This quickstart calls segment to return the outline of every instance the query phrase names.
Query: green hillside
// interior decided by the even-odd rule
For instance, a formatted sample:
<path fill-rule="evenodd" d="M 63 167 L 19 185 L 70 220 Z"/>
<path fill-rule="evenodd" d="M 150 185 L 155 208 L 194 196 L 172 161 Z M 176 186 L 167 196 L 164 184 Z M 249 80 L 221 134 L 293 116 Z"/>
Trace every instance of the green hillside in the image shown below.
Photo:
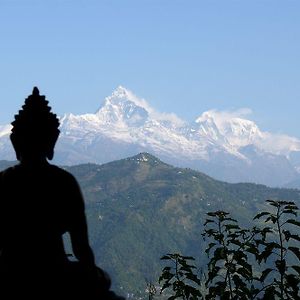
<path fill-rule="evenodd" d="M 100 166 L 91 164 L 76 166 L 68 168 L 77 178 L 81 185 L 86 200 L 91 240 L 99 264 L 109 271 L 113 276 L 115 283 L 124 287 L 125 291 L 135 291 L 145 288 L 145 279 L 156 279 L 161 269 L 159 258 L 164 253 L 178 251 L 197 257 L 204 263 L 206 257 L 201 258 L 204 246 L 200 235 L 206 212 L 222 209 L 230 212 L 243 223 L 247 224 L 258 210 L 262 210 L 265 206 L 264 201 L 269 198 L 276 199 L 293 200 L 300 203 L 300 191 L 296 190 L 268 188 L 266 186 L 246 183 L 232 184 L 217 181 L 199 172 L 188 169 L 175 168 L 146 153 L 142 153 L 134 157 L 117 161 Z"/>
<path fill-rule="evenodd" d="M 81 186 L 86 202 L 86 211 L 89 223 L 90 239 L 96 255 L 97 263 L 111 274 L 116 287 L 123 287 L 123 293 L 141 291 L 145 290 L 145 280 L 156 280 L 161 270 L 160 257 L 165 253 L 178 251 L 198 258 L 203 265 L 206 260 L 203 250 L 205 246 L 201 238 L 202 225 L 204 221 L 206 212 L 222 209 L 231 212 L 236 219 L 247 225 L 258 210 L 265 209 L 265 199 L 276 199 L 289 200 L 300 203 L 300 190 L 267 188 L 266 186 L 246 183 L 233 184 L 217 181 L 202 173 L 187 169 L 175 168 L 146 153 L 142 153 L 136 156 L 102 165 L 87 164 L 64 168 L 75 175 Z"/>

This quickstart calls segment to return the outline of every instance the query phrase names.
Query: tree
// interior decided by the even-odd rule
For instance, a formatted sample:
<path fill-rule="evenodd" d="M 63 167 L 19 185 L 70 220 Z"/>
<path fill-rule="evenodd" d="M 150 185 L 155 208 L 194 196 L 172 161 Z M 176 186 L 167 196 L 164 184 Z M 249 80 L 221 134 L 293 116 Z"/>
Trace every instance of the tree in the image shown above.
<path fill-rule="evenodd" d="M 208 217 L 204 224 L 204 231 L 202 236 L 210 241 L 205 251 L 210 258 L 208 263 L 207 278 L 205 284 L 208 289 L 208 293 L 205 299 L 215 299 L 219 297 L 222 299 L 251 299 L 251 295 L 255 288 L 253 282 L 254 280 L 252 266 L 248 259 L 246 251 L 254 252 L 253 240 L 256 233 L 250 230 L 240 228 L 236 220 L 230 217 L 228 212 L 221 211 L 207 213 Z"/>
<path fill-rule="evenodd" d="M 274 208 L 274 212 L 262 212 L 256 215 L 253 219 L 263 219 L 265 223 L 271 224 L 259 231 L 260 239 L 255 239 L 256 246 L 261 249 L 260 253 L 255 257 L 260 265 L 264 262 L 265 264 L 269 261 L 271 265 L 263 270 L 259 279 L 264 286 L 262 290 L 265 298 L 269 295 L 275 295 L 280 299 L 300 299 L 299 293 L 300 277 L 300 269 L 299 265 L 300 257 L 300 252 L 298 244 L 300 240 L 299 235 L 293 232 L 295 228 L 300 227 L 300 223 L 297 219 L 298 208 L 294 202 L 266 200 Z"/>
<path fill-rule="evenodd" d="M 189 261 L 194 261 L 195 259 L 189 256 L 183 256 L 177 253 L 173 254 L 167 254 L 160 259 L 168 262 L 168 266 L 165 266 L 159 279 L 159 283 L 163 283 L 161 290 L 161 294 L 165 289 L 172 289 L 173 295 L 167 298 L 169 300 L 178 299 L 191 300 L 204 299 L 199 291 L 200 281 L 197 275 L 194 271 L 197 268 Z"/>

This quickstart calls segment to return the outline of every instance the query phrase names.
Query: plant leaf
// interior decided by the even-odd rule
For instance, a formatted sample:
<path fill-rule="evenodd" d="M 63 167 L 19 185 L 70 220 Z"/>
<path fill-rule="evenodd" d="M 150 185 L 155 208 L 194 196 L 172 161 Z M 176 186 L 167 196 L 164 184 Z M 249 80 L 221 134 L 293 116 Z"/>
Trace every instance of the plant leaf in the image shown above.
<path fill-rule="evenodd" d="M 261 218 L 261 217 L 266 215 L 270 215 L 270 213 L 268 212 L 262 212 L 258 214 L 253 218 L 253 220 Z"/>
<path fill-rule="evenodd" d="M 295 225 L 300 227 L 300 222 L 293 219 L 289 219 L 285 222 L 287 223 Z"/>
<path fill-rule="evenodd" d="M 288 247 L 289 250 L 295 254 L 295 257 L 296 255 L 299 260 L 300 260 L 300 252 L 299 248 L 295 247 Z"/>
<path fill-rule="evenodd" d="M 294 266 L 296 265 L 292 266 L 292 267 L 300 276 L 300 266 Z"/>
<path fill-rule="evenodd" d="M 259 280 L 262 282 L 264 282 L 266 278 L 270 273 L 270 272 L 274 270 L 272 268 L 268 268 L 264 270 L 263 270 Z"/>

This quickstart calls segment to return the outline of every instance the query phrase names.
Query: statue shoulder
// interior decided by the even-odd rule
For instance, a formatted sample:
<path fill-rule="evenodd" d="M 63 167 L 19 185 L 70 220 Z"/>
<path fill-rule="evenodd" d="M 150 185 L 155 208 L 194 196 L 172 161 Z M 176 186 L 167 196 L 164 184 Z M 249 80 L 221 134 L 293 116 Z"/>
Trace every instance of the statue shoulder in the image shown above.
<path fill-rule="evenodd" d="M 61 167 L 59 167 L 55 165 L 49 165 L 50 168 L 53 175 L 54 176 L 55 176 L 57 180 L 62 180 L 63 182 L 67 182 L 73 185 L 74 184 L 78 185 L 77 184 L 77 181 L 73 174 L 72 174 L 65 169 Z"/>
<path fill-rule="evenodd" d="M 16 175 L 14 174 L 18 173 L 19 169 L 19 165 L 15 165 L 15 166 L 8 167 L 8 168 L 0 172 L 0 181 L 1 179 L 5 180 L 7 178 L 11 178 L 9 177 Z"/>

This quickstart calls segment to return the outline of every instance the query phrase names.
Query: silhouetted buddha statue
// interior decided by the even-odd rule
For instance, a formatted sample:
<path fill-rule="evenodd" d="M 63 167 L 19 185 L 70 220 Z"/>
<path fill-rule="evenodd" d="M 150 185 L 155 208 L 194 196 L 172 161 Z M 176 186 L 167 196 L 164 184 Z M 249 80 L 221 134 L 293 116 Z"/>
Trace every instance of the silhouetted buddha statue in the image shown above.
<path fill-rule="evenodd" d="M 74 177 L 62 169 L 47 162 L 53 158 L 55 144 L 59 135 L 59 120 L 52 112 L 44 96 L 39 95 L 38 89 L 34 88 L 33 93 L 26 99 L 24 104 L 12 123 L 13 127 L 10 138 L 16 153 L 19 164 L 0 173 L 0 299 L 15 299 L 19 297 L 33 299 L 122 299 L 109 292 L 110 281 L 103 271 L 95 266 L 94 257 L 88 241 L 87 224 L 84 209 L 84 203 L 80 189 Z M 78 262 L 70 262 L 65 252 L 62 237 L 67 231 L 70 235 L 73 251 Z"/>

